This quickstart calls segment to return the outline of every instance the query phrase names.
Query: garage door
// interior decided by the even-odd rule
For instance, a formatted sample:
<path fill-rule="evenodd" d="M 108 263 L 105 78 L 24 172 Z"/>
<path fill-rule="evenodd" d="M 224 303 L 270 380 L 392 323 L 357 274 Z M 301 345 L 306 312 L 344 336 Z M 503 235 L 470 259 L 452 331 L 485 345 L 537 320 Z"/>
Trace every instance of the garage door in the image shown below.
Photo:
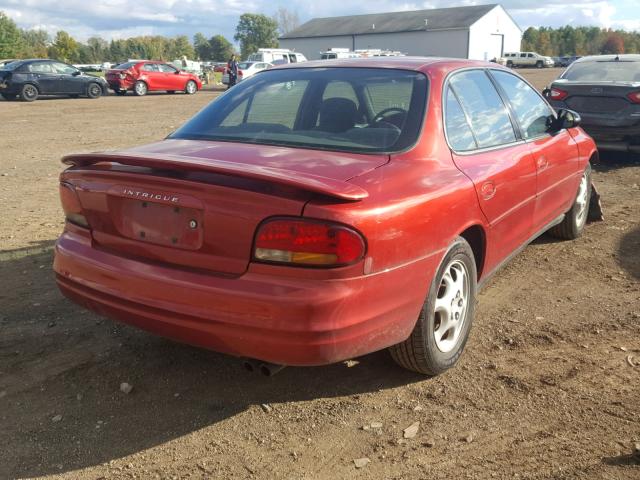
<path fill-rule="evenodd" d="M 490 34 L 484 55 L 484 60 L 489 61 L 495 58 L 501 57 L 503 53 L 503 35 L 499 34 Z"/>

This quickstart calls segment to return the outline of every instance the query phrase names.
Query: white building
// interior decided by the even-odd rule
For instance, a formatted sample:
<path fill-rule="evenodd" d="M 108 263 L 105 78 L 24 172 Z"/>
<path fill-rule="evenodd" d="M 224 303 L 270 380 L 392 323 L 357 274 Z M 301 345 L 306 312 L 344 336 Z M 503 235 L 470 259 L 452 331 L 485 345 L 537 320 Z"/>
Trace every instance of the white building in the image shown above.
<path fill-rule="evenodd" d="M 408 55 L 423 56 L 435 56 L 489 60 L 501 56 L 505 52 L 519 51 L 522 37 L 522 30 L 502 6 L 498 4 L 385 13 L 312 19 L 294 30 L 280 37 L 280 46 L 303 53 L 310 60 L 320 58 L 320 52 L 333 48 L 364 49 L 379 49 L 400 51 Z"/>

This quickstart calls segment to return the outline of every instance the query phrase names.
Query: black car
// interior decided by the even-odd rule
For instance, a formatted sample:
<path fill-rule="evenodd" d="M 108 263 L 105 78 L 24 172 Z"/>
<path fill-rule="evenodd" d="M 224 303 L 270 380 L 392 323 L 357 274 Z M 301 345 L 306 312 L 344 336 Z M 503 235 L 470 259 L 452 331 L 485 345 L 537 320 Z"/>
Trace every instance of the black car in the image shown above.
<path fill-rule="evenodd" d="M 12 100 L 19 96 L 23 101 L 31 102 L 43 95 L 65 95 L 76 97 L 83 95 L 92 98 L 98 98 L 102 95 L 107 93 L 107 84 L 104 79 L 84 73 L 71 65 L 53 60 L 33 59 L 14 61 L 0 68 L 0 95 L 7 100 Z"/>
<path fill-rule="evenodd" d="M 578 112 L 582 118 L 581 124 L 586 132 L 594 138 L 599 149 L 625 151 L 640 153 L 640 55 L 626 54 L 583 57 L 573 62 L 567 70 L 543 92 L 555 109 L 567 108 Z"/>

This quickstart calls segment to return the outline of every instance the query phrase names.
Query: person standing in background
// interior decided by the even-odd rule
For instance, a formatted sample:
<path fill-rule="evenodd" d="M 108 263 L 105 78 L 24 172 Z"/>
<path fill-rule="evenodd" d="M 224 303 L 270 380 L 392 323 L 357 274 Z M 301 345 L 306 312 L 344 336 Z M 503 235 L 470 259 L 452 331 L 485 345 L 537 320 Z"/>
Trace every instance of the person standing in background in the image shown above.
<path fill-rule="evenodd" d="M 237 60 L 235 55 L 232 56 L 228 63 L 229 81 L 228 85 L 228 89 L 232 87 L 237 83 L 238 71 L 238 65 Z"/>

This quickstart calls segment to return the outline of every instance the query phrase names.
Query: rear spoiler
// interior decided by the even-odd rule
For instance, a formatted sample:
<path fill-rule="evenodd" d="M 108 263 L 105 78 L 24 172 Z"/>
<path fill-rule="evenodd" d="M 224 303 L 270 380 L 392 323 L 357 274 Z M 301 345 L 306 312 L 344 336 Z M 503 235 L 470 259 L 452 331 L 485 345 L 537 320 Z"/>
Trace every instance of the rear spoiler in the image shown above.
<path fill-rule="evenodd" d="M 63 157 L 62 163 L 70 166 L 83 167 L 105 162 L 133 166 L 171 170 L 208 172 L 266 181 L 313 192 L 347 201 L 358 201 L 368 197 L 368 192 L 359 186 L 347 182 L 305 173 L 276 168 L 229 162 L 224 160 L 208 159 L 171 155 L 136 156 L 128 153 L 109 152 L 105 153 L 73 154 Z"/>

